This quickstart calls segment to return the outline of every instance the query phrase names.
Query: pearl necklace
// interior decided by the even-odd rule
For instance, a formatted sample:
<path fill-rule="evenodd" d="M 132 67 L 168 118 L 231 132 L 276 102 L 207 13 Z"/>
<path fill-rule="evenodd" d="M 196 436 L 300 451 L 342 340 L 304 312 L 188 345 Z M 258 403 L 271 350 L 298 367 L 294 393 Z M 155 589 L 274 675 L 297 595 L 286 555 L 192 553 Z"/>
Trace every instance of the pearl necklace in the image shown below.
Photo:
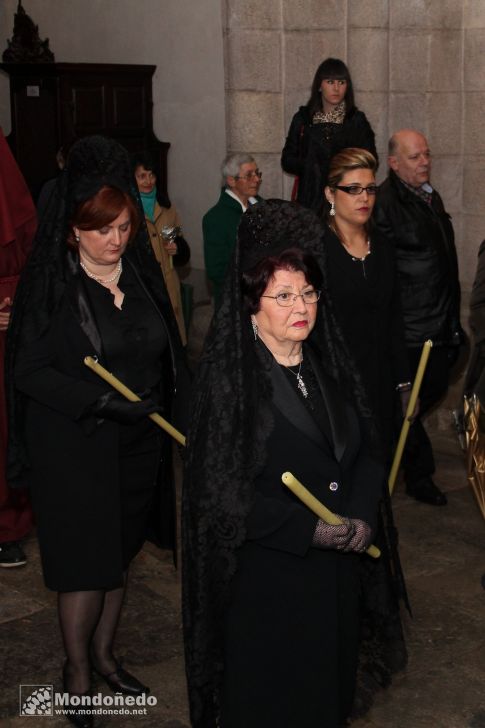
<path fill-rule="evenodd" d="M 113 274 L 109 278 L 104 278 L 97 276 L 88 269 L 81 259 L 80 261 L 80 265 L 88 277 L 89 277 L 99 283 L 104 284 L 114 282 L 121 275 L 122 271 L 122 259 L 120 258 Z"/>

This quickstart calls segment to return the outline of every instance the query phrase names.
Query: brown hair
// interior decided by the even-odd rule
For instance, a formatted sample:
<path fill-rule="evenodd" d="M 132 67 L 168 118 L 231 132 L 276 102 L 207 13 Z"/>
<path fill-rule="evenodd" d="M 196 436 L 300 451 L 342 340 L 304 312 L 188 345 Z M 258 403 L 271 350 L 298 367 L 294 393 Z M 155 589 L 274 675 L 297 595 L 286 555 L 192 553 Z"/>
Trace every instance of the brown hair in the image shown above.
<path fill-rule="evenodd" d="M 78 245 L 74 238 L 73 227 L 83 230 L 98 230 L 111 223 L 127 208 L 130 217 L 131 229 L 130 242 L 136 233 L 140 222 L 140 213 L 132 197 L 121 189 L 109 186 L 103 186 L 96 194 L 78 205 L 71 217 L 69 224 L 68 245 L 77 249 Z"/>

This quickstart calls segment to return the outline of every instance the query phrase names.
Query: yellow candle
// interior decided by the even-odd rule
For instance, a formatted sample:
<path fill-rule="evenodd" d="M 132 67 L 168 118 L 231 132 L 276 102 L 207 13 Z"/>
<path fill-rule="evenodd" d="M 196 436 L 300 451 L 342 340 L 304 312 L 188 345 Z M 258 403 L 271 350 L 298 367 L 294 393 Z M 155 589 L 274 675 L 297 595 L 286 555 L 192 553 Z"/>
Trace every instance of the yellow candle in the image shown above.
<path fill-rule="evenodd" d="M 406 441 L 411 423 L 410 420 L 415 409 L 428 360 L 433 344 L 431 340 L 427 340 L 424 344 L 414 382 L 412 388 L 404 419 L 394 457 L 388 480 L 389 491 L 392 496 Z"/>
<path fill-rule="evenodd" d="M 109 372 L 92 357 L 88 356 L 84 360 L 85 365 L 87 366 L 128 400 L 134 402 L 141 399 L 131 390 L 112 374 Z M 185 446 L 186 442 L 186 438 L 166 420 L 162 416 L 157 413 L 153 413 L 148 416 L 159 426 L 175 439 L 176 441 Z"/>
<path fill-rule="evenodd" d="M 342 519 L 336 515 L 323 504 L 299 481 L 295 477 L 291 472 L 285 472 L 282 476 L 282 481 L 293 493 L 297 497 L 314 513 L 322 520 L 331 525 L 339 525 L 343 523 Z M 380 557 L 380 551 L 375 545 L 371 545 L 365 551 L 374 558 Z"/>

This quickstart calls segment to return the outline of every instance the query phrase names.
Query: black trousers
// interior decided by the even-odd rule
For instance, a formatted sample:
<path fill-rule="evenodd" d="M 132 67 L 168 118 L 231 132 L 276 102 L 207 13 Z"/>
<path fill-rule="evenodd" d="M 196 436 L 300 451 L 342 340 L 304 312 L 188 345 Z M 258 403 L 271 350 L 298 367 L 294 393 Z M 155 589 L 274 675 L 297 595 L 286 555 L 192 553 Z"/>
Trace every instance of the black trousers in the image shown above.
<path fill-rule="evenodd" d="M 421 420 L 445 395 L 448 387 L 449 375 L 449 367 L 448 348 L 444 346 L 436 346 L 431 349 L 427 367 L 420 392 L 420 413 L 410 428 L 408 437 L 402 461 L 406 485 L 411 486 L 423 477 L 430 476 L 435 472 L 435 466 L 434 457 L 431 443 Z M 408 354 L 412 380 L 414 380 L 422 350 L 421 347 L 408 348 Z"/>

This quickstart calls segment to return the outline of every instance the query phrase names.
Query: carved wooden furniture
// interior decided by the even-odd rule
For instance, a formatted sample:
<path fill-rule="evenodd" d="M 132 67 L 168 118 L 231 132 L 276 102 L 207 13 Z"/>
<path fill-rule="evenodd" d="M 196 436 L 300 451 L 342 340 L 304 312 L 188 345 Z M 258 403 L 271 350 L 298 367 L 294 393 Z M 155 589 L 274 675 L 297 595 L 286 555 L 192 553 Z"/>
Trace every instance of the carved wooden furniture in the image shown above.
<path fill-rule="evenodd" d="M 167 194 L 167 156 L 169 143 L 158 141 L 153 132 L 152 107 L 152 77 L 156 67 L 145 65 L 49 63 L 26 64 L 3 63 L 0 67 L 10 78 L 12 130 L 8 138 L 9 143 L 35 199 L 44 181 L 55 176 L 58 171 L 55 158 L 57 150 L 74 139 L 91 134 L 102 134 L 116 139 L 130 151 L 147 150 L 154 156 L 159 166 L 159 187 Z"/>

